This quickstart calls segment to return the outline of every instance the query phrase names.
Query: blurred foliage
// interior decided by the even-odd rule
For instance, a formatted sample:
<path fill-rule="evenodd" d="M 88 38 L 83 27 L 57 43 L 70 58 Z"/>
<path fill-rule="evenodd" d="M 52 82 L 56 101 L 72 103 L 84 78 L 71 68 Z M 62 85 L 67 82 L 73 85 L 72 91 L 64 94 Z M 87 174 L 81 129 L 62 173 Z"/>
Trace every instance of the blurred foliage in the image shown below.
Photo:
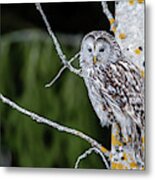
<path fill-rule="evenodd" d="M 89 101 L 86 88 L 85 88 L 83 80 L 70 72 L 66 69 L 61 77 L 51 88 L 47 89 L 44 86 L 58 71 L 61 66 L 60 61 L 56 53 L 51 40 L 48 35 L 36 30 L 26 31 L 14 32 L 1 37 L 0 45 L 1 49 L 0 58 L 0 92 L 14 101 L 23 107 L 62 124 L 82 131 L 94 138 L 95 138 L 109 149 L 110 135 L 109 130 L 101 128 L 99 121 L 94 112 Z M 0 102 L 1 135 L 1 143 L 3 159 L 7 159 L 8 154 L 10 154 L 10 161 L 8 166 L 44 167 L 73 168 L 77 157 L 87 149 L 90 145 L 85 141 L 71 135 L 63 133 L 45 125 L 34 122 L 29 118 L 23 115 Z M 80 168 L 104 168 L 103 163 L 98 155 L 93 154 L 80 163 Z M 67 56 L 67 57 L 71 57 L 78 51 L 77 47 L 72 46 L 62 43 L 63 49 Z M 61 38 L 59 42 L 64 42 Z M 7 164 L 3 162 L 2 166 Z"/>

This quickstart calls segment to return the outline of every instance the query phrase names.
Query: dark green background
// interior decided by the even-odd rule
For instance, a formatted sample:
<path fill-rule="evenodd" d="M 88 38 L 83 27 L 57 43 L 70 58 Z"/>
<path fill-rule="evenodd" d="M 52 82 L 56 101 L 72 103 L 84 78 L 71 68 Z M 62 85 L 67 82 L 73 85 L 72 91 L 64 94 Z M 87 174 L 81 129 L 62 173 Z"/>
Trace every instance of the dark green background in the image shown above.
<path fill-rule="evenodd" d="M 110 129 L 101 127 L 98 119 L 89 101 L 87 90 L 82 79 L 73 74 L 66 69 L 59 80 L 49 89 L 45 88 L 44 85 L 51 80 L 61 67 L 60 61 L 56 53 L 51 40 L 47 34 L 45 27 L 38 12 L 36 10 L 34 4 L 15 4 L 13 5 L 1 5 L 1 37 L 0 46 L 1 50 L 0 57 L 0 93 L 10 98 L 23 107 L 62 124 L 82 131 L 96 139 L 110 150 Z M 62 133 L 52 128 L 45 125 L 35 123 L 30 119 L 0 102 L 1 138 L 1 166 L 51 167 L 68 168 L 73 168 L 77 157 L 89 147 L 88 143 L 81 139 L 65 133 Z M 98 1 L 97 3 L 64 3 L 44 4 L 43 7 L 49 19 L 53 29 L 61 42 L 63 49 L 68 58 L 72 57 L 80 48 L 80 43 L 83 35 L 92 30 L 99 29 L 108 30 L 109 26 L 108 22 L 102 13 L 101 5 Z M 80 168 L 105 168 L 103 163 L 98 155 L 93 154 L 80 163 Z M 109 3 L 110 8 L 113 9 L 113 3 Z M 78 60 L 74 65 L 78 67 Z M 68 34 L 72 34 L 71 38 Z"/>

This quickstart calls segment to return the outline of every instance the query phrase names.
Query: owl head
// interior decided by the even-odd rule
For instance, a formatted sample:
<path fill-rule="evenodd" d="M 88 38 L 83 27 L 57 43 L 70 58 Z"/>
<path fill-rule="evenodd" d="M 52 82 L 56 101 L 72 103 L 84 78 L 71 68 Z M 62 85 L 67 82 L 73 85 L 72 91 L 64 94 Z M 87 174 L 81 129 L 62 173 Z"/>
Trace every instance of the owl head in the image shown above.
<path fill-rule="evenodd" d="M 111 62 L 115 62 L 121 55 L 121 51 L 119 46 L 114 37 L 108 33 L 104 31 L 92 31 L 85 36 L 82 41 L 80 55 L 80 66 L 83 67 L 91 67 L 102 64 L 103 65 L 104 65 Z"/>

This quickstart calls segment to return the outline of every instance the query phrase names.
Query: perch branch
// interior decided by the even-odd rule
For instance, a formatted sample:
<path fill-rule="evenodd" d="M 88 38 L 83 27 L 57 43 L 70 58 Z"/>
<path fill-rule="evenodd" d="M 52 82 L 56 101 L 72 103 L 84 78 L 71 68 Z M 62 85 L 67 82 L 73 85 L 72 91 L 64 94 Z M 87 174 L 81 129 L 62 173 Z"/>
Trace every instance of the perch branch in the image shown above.
<path fill-rule="evenodd" d="M 112 14 L 109 10 L 107 3 L 108 2 L 102 1 L 101 3 L 103 12 L 107 17 L 110 23 L 110 27 L 112 27 L 109 29 L 115 33 L 116 31 L 116 26 L 117 24 Z"/>
<path fill-rule="evenodd" d="M 82 76 L 81 70 L 79 69 L 74 68 L 69 61 L 67 61 L 66 57 L 61 48 L 60 44 L 57 39 L 55 35 L 52 30 L 50 25 L 42 8 L 40 4 L 41 3 L 36 3 L 35 6 L 36 4 L 36 9 L 39 11 L 46 26 L 47 30 L 49 34 L 52 39 L 56 49 L 57 53 L 59 56 L 64 66 L 70 70 L 72 72 L 80 76 Z"/>
<path fill-rule="evenodd" d="M 89 136 L 80 131 L 64 126 L 57 123 L 46 118 L 40 116 L 21 107 L 12 101 L 5 97 L 1 94 L 0 95 L 0 100 L 4 103 L 15 109 L 20 112 L 32 118 L 32 120 L 36 121 L 36 122 L 45 124 L 54 128 L 58 130 L 59 131 L 68 133 L 76 136 L 81 138 L 86 141 L 93 147 L 94 147 L 99 151 L 95 151 L 97 152 L 101 155 L 103 160 L 105 159 L 104 154 L 109 157 L 109 152 L 100 144 L 95 140 Z M 107 165 L 107 162 L 106 163 Z"/>
<path fill-rule="evenodd" d="M 103 155 L 97 148 L 93 147 L 92 147 L 87 150 L 77 158 L 77 160 L 75 164 L 75 168 L 78 168 L 79 166 L 80 161 L 86 158 L 87 158 L 88 154 L 89 156 L 94 150 L 95 153 L 100 155 L 102 159 L 105 164 L 107 169 L 109 169 L 110 168 L 108 163 L 107 162 L 107 161 Z"/>
<path fill-rule="evenodd" d="M 59 71 L 55 77 L 53 78 L 51 82 L 45 85 L 46 88 L 47 86 L 47 88 L 52 86 L 61 75 L 63 71 L 68 67 L 64 66 L 59 70 Z M 74 54 L 76 55 L 69 60 L 69 64 L 70 64 L 75 60 L 78 58 L 79 54 L 78 52 L 77 54 Z"/>

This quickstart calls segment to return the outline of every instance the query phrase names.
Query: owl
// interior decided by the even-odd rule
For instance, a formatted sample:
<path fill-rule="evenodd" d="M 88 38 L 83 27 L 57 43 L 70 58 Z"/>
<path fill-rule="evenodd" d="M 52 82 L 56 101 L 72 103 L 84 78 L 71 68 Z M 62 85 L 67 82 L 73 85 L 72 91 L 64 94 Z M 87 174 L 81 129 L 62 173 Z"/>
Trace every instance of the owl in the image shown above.
<path fill-rule="evenodd" d="M 139 68 L 134 64 L 126 57 L 122 53 L 119 45 L 111 34 L 103 31 L 93 31 L 86 35 L 83 39 L 81 44 L 80 57 L 80 66 L 83 74 L 84 80 L 86 86 L 88 91 L 88 95 L 94 110 L 99 118 L 101 126 L 108 126 L 115 123 L 120 127 L 121 135 L 126 141 L 131 141 L 131 145 L 135 150 L 136 156 L 142 156 L 141 147 L 141 139 L 142 134 L 141 133 L 144 128 L 144 80 L 141 76 Z"/>

